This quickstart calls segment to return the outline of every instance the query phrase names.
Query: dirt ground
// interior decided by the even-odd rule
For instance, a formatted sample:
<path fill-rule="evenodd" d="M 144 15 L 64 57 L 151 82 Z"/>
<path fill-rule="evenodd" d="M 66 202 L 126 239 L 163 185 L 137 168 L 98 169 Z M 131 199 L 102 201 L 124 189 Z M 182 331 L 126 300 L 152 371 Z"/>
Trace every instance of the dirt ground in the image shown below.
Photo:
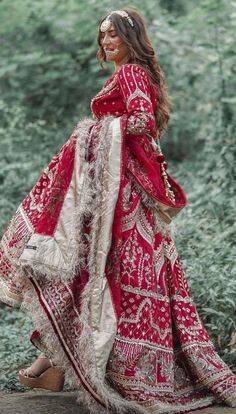
<path fill-rule="evenodd" d="M 25 393 L 11 393 L 13 394 L 0 393 L 0 414 L 89 414 L 89 411 L 84 409 L 76 403 L 76 392 L 65 392 L 55 393 L 38 390 L 33 390 Z M 236 414 L 236 408 L 230 408 L 221 406 L 213 407 L 201 410 L 193 411 L 192 414 Z"/>

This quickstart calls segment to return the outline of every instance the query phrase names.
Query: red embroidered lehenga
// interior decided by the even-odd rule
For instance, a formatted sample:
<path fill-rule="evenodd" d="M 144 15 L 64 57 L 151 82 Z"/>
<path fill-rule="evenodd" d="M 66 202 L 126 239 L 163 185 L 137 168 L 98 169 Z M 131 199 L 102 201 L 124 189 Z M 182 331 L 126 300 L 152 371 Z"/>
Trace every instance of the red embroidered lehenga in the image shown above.
<path fill-rule="evenodd" d="M 59 365 L 63 366 L 72 386 L 78 389 L 78 400 L 84 402 L 92 412 L 153 413 L 174 413 L 185 412 L 212 404 L 216 399 L 236 407 L 236 378 L 217 354 L 195 308 L 174 242 L 171 227 L 163 222 L 159 213 L 157 201 L 161 201 L 164 189 L 152 141 L 155 137 L 154 109 L 157 95 L 145 70 L 137 65 L 126 64 L 106 82 L 103 88 L 92 101 L 92 109 L 95 119 L 80 122 L 67 142 L 55 156 L 30 193 L 23 201 L 6 229 L 0 247 L 0 297 L 3 302 L 30 312 L 35 325 L 31 340 L 40 349 L 53 356 Z"/>

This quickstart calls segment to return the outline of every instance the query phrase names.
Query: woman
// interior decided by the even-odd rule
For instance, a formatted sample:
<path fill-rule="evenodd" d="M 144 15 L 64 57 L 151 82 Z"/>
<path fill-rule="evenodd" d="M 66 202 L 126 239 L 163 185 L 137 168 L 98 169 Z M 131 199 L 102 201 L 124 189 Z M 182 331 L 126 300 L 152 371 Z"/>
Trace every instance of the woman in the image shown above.
<path fill-rule="evenodd" d="M 135 9 L 112 11 L 100 23 L 98 38 L 99 49 L 97 55 L 99 62 L 114 61 L 115 71 L 92 101 L 91 108 L 95 119 L 80 122 L 69 139 L 52 161 L 28 196 L 24 200 L 10 223 L 2 239 L 0 254 L 1 283 L 0 288 L 1 299 L 6 303 L 30 311 L 36 328 L 30 339 L 43 353 L 30 368 L 20 371 L 21 381 L 31 386 L 58 390 L 62 388 L 63 378 L 60 368 L 65 372 L 73 387 L 79 390 L 78 400 L 86 403 L 91 412 L 101 412 L 170 413 L 185 412 L 210 405 L 217 399 L 236 407 L 236 378 L 216 353 L 193 303 L 171 232 L 171 215 L 187 203 L 182 189 L 167 173 L 163 155 L 154 149 L 158 140 L 168 123 L 170 106 L 163 75 L 147 34 L 143 18 Z"/>

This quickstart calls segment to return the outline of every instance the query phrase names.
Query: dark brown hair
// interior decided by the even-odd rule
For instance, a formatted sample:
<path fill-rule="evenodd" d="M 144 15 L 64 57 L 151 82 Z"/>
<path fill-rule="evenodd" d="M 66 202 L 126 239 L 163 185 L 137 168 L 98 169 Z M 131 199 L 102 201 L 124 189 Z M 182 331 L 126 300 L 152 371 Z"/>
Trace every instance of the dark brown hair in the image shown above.
<path fill-rule="evenodd" d="M 136 9 L 132 8 L 121 9 L 128 13 L 133 22 L 134 26 L 132 27 L 128 21 L 127 18 L 123 17 L 116 13 L 112 14 L 109 18 L 113 25 L 118 35 L 126 45 L 129 51 L 129 59 L 127 63 L 135 63 L 144 67 L 148 72 L 152 83 L 156 86 L 157 92 L 157 105 L 155 113 L 156 125 L 159 136 L 161 135 L 167 126 L 169 121 L 171 104 L 168 94 L 164 74 L 159 64 L 158 60 L 148 35 L 144 18 L 142 16 Z M 102 67 L 106 60 L 106 56 L 101 44 L 101 31 L 99 30 L 97 41 L 98 41 L 99 48 L 97 52 L 97 57 Z M 101 20 L 101 24 L 106 18 L 108 15 Z"/>

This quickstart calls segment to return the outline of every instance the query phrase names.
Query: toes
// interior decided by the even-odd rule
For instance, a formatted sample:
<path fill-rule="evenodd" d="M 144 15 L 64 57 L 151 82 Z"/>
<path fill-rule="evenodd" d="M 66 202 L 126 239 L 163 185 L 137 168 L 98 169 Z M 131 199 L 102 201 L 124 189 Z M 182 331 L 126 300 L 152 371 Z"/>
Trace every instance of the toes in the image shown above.
<path fill-rule="evenodd" d="M 38 377 L 32 372 L 32 370 L 27 368 L 25 369 L 21 369 L 19 372 L 20 374 L 26 377 L 34 378 Z"/>

